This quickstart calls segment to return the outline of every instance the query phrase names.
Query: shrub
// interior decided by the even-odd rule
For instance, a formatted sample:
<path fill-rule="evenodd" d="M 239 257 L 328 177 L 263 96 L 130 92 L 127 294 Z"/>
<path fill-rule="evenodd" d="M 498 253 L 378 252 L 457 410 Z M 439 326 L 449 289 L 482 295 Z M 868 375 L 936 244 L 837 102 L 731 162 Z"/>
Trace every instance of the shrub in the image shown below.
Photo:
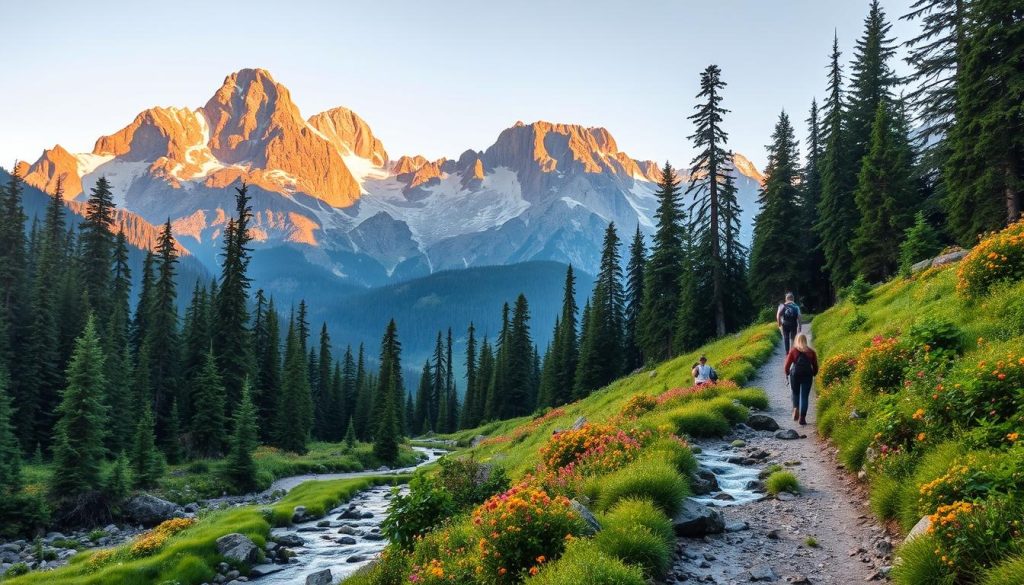
<path fill-rule="evenodd" d="M 749 409 L 728 397 L 722 396 L 707 402 L 706 406 L 721 414 L 731 424 L 736 424 L 747 421 L 749 414 Z"/>
<path fill-rule="evenodd" d="M 24 491 L 14 494 L 6 494 L 0 497 L 0 518 L 4 518 L 0 525 L 0 538 L 13 538 L 21 535 L 33 533 L 47 525 L 50 521 L 50 514 L 42 495 Z"/>
<path fill-rule="evenodd" d="M 411 549 L 417 538 L 432 530 L 450 516 L 456 508 L 450 493 L 436 484 L 433 480 L 419 473 L 410 481 L 408 494 L 395 493 L 389 505 L 387 516 L 381 524 L 381 529 L 391 542 L 407 550 Z"/>
<path fill-rule="evenodd" d="M 793 473 L 786 471 L 777 471 L 768 476 L 765 482 L 765 486 L 766 490 L 770 495 L 775 496 L 782 492 L 787 492 L 797 494 L 800 492 L 799 482 Z"/>
<path fill-rule="evenodd" d="M 565 497 L 551 497 L 541 489 L 520 483 L 501 494 L 490 498 L 473 512 L 472 519 L 479 537 L 478 550 L 480 554 L 479 573 L 483 579 L 500 585 L 517 582 L 523 574 L 543 563 L 543 559 L 552 559 L 561 554 L 567 539 L 583 533 L 585 529 L 583 521 Z"/>
<path fill-rule="evenodd" d="M 640 566 L 647 577 L 659 579 L 665 575 L 670 563 L 672 548 L 660 537 L 645 526 L 627 520 L 607 523 L 594 539 L 596 545 L 601 551 L 618 558 L 627 564 Z"/>
<path fill-rule="evenodd" d="M 1007 500 L 990 499 L 982 503 L 956 502 L 947 506 L 940 506 L 931 517 L 932 523 L 930 530 L 936 541 L 935 553 L 951 573 L 967 580 L 985 569 L 993 566 L 1009 554 L 1021 552 L 1022 544 L 1017 540 L 1021 535 L 1021 507 Z"/>
<path fill-rule="evenodd" d="M 671 463 L 680 474 L 687 475 L 696 471 L 698 464 L 689 445 L 685 440 L 673 435 L 658 438 L 644 449 L 641 456 L 647 458 L 653 458 Z"/>
<path fill-rule="evenodd" d="M 11 565 L 2 575 L 6 578 L 11 578 L 27 574 L 30 570 L 28 565 L 24 562 L 20 562 Z"/>
<path fill-rule="evenodd" d="M 626 498 L 621 500 L 612 507 L 605 517 L 607 521 L 612 523 L 633 522 L 645 527 L 664 541 L 667 545 L 674 545 L 676 538 L 672 521 L 656 506 L 648 499 Z"/>
<path fill-rule="evenodd" d="M 537 575 L 526 582 L 530 585 L 560 585 L 577 584 L 598 585 L 647 585 L 639 568 L 628 566 L 621 561 L 603 552 L 592 541 L 573 541 L 562 558 L 539 571 Z"/>
<path fill-rule="evenodd" d="M 646 458 L 637 461 L 618 471 L 600 478 L 600 484 L 598 490 L 597 507 L 601 510 L 608 510 L 619 501 L 626 498 L 637 498 L 648 499 L 669 516 L 673 516 L 678 510 L 683 500 L 688 494 L 688 484 L 670 463 Z"/>
<path fill-rule="evenodd" d="M 856 309 L 850 321 L 847 325 L 847 332 L 853 333 L 862 330 L 868 319 L 866 315 L 858 309 Z"/>
<path fill-rule="evenodd" d="M 475 576 L 478 560 L 473 553 L 477 548 L 476 536 L 471 524 L 463 523 L 450 526 L 444 530 L 435 531 L 428 534 L 419 541 L 410 559 L 397 550 L 393 551 L 395 557 L 407 558 L 404 564 L 396 559 L 390 561 L 393 566 L 388 572 L 396 577 L 389 581 L 382 579 L 374 580 L 372 585 L 382 585 L 382 581 L 395 584 L 412 582 L 421 585 L 431 585 L 445 583 L 469 583 L 476 582 Z M 410 568 L 403 573 L 400 569 L 406 564 Z M 405 574 L 409 574 L 409 579 L 405 579 Z"/>
<path fill-rule="evenodd" d="M 857 364 L 857 357 L 851 354 L 841 353 L 832 356 L 825 360 L 821 366 L 819 372 L 818 379 L 822 386 L 827 387 L 847 379 L 854 374 Z"/>
<path fill-rule="evenodd" d="M 675 426 L 678 432 L 694 437 L 719 437 L 728 434 L 731 429 L 729 422 L 721 412 L 712 408 L 705 401 L 699 401 L 682 406 L 670 414 L 669 418 Z"/>
<path fill-rule="evenodd" d="M 638 394 L 633 396 L 625 403 L 620 412 L 621 416 L 628 418 L 633 418 L 638 417 L 654 409 L 657 405 L 657 400 L 653 397 L 648 395 Z"/>
<path fill-rule="evenodd" d="M 843 290 L 842 297 L 856 305 L 863 305 L 869 300 L 871 289 L 871 285 L 866 281 L 862 275 L 858 275 L 851 284 Z"/>
<path fill-rule="evenodd" d="M 874 431 L 861 421 L 851 421 L 850 424 L 839 426 L 835 432 L 835 438 L 839 448 L 839 460 L 846 468 L 852 471 L 860 471 L 864 466 L 867 450 L 874 438 Z"/>
<path fill-rule="evenodd" d="M 900 245 L 900 273 L 905 276 L 910 274 L 912 265 L 918 262 L 932 258 L 936 254 L 942 249 L 937 230 L 926 219 L 922 211 L 918 211 L 913 225 L 905 230 L 904 240 Z"/>
<path fill-rule="evenodd" d="M 914 352 L 925 362 L 941 361 L 955 358 L 964 348 L 964 334 L 962 330 L 950 321 L 934 317 L 925 317 L 912 325 L 907 332 L 906 338 L 913 348 Z"/>
<path fill-rule="evenodd" d="M 768 398 L 764 390 L 757 388 L 749 388 L 745 389 L 725 392 L 723 396 L 732 400 L 736 401 L 745 406 L 752 409 L 763 410 L 767 410 L 769 406 Z"/>
<path fill-rule="evenodd" d="M 893 582 L 897 585 L 954 585 L 954 576 L 947 569 L 945 565 L 935 553 L 937 542 L 933 535 L 928 534 L 918 537 L 903 545 L 898 552 L 898 561 L 894 565 L 892 573 Z"/>
<path fill-rule="evenodd" d="M 901 384 L 908 355 L 904 347 L 894 338 L 875 337 L 869 346 L 863 349 L 858 358 L 854 378 L 856 387 L 862 391 L 871 393 L 888 392 L 898 390 Z"/>
<path fill-rule="evenodd" d="M 931 512 L 943 505 L 950 505 L 958 501 L 976 502 L 984 500 L 994 494 L 1015 494 L 1024 490 L 1024 449 L 1017 447 L 1009 453 L 971 452 L 949 467 L 944 474 L 920 486 L 919 491 L 920 496 L 918 510 L 922 512 Z"/>
<path fill-rule="evenodd" d="M 1024 277 L 1024 222 L 1016 222 L 1000 232 L 991 234 L 980 241 L 960 263 L 957 274 L 958 278 L 957 289 L 959 293 L 967 297 L 978 297 L 985 294 L 995 284 L 1000 282 L 1017 281 Z"/>
<path fill-rule="evenodd" d="M 879 519 L 886 520 L 897 517 L 899 509 L 900 482 L 895 479 L 885 475 L 878 475 L 872 482 L 870 493 L 870 505 L 873 512 Z"/>
<path fill-rule="evenodd" d="M 543 464 L 548 469 L 555 470 L 581 462 L 586 459 L 598 459 L 604 457 L 620 458 L 626 461 L 632 460 L 642 445 L 641 439 L 649 435 L 639 431 L 627 431 L 608 424 L 597 424 L 587 423 L 578 429 L 569 429 L 553 435 L 546 446 L 540 450 Z M 615 466 L 612 462 L 608 466 Z"/>
<path fill-rule="evenodd" d="M 487 465 L 481 464 L 471 458 L 460 458 L 448 456 L 439 460 L 440 471 L 437 477 L 439 483 L 451 496 L 455 504 L 460 507 L 474 506 L 481 503 L 494 494 L 505 491 L 510 487 L 510 482 L 506 473 L 503 468 L 495 465 Z"/>

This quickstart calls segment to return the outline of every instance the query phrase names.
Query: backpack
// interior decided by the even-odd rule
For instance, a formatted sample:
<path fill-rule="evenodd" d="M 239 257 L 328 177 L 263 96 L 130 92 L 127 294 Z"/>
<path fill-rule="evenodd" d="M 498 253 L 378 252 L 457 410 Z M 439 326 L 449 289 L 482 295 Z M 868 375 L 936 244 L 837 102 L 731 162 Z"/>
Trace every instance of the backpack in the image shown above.
<path fill-rule="evenodd" d="M 709 376 L 709 379 L 713 382 L 717 382 L 718 380 L 718 376 L 717 371 L 713 368 L 711 368 Z"/>
<path fill-rule="evenodd" d="M 813 377 L 813 370 L 811 360 L 804 352 L 797 350 L 797 356 L 794 361 L 793 366 L 791 371 L 793 376 L 802 378 Z"/>
<path fill-rule="evenodd" d="M 785 328 L 791 329 L 796 327 L 799 319 L 799 310 L 793 303 L 787 303 L 783 305 L 782 316 L 782 321 Z"/>

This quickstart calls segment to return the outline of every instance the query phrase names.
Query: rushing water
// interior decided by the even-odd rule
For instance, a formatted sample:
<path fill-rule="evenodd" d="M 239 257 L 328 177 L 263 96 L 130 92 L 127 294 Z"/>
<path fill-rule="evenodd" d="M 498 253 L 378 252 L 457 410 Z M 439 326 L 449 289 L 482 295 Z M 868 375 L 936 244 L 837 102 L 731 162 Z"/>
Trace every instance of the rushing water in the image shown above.
<path fill-rule="evenodd" d="M 693 496 L 691 499 L 702 504 L 721 507 L 741 505 L 762 499 L 764 495 L 753 491 L 752 486 L 759 478 L 759 469 L 754 467 L 748 467 L 731 463 L 727 460 L 737 455 L 733 452 L 727 452 L 705 449 L 695 456 L 702 467 L 712 472 L 716 477 L 720 491 L 702 496 Z M 732 499 L 715 498 L 716 494 L 726 494 Z"/>
<path fill-rule="evenodd" d="M 249 579 L 261 585 L 304 585 L 308 575 L 330 568 L 333 583 L 352 574 L 375 558 L 386 547 L 387 541 L 380 533 L 380 525 L 386 514 L 392 495 L 393 486 L 378 486 L 358 493 L 349 501 L 328 512 L 323 518 L 271 530 L 271 540 L 278 541 L 298 537 L 304 544 L 287 547 L 298 555 L 285 565 L 262 565 L 256 568 L 265 575 Z M 290 478 L 275 483 L 274 489 L 289 489 L 305 481 L 311 481 L 356 478 L 368 475 L 381 475 L 374 472 L 358 472 L 347 474 L 336 474 Z M 415 467 L 387 472 L 396 474 L 407 472 L 437 460 L 444 453 L 433 449 L 414 448 L 428 456 Z"/>

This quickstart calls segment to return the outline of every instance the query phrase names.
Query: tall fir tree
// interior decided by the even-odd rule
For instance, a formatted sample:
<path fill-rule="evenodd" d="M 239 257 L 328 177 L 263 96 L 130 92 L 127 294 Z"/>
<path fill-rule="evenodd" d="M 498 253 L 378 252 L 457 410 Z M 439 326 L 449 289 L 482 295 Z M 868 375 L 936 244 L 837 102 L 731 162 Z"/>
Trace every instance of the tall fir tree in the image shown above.
<path fill-rule="evenodd" d="M 279 319 L 273 298 L 267 302 L 264 320 L 265 326 L 260 325 L 255 328 L 258 367 L 254 392 L 254 401 L 256 405 L 260 427 L 260 436 L 263 441 L 270 442 L 274 435 L 274 414 L 278 406 L 278 398 L 282 388 L 282 380 Z"/>
<path fill-rule="evenodd" d="M 838 45 L 838 37 L 834 37 L 828 76 L 828 96 L 824 104 L 824 115 L 821 133 L 824 148 L 821 163 L 821 181 L 822 187 L 818 218 L 814 228 L 821 242 L 821 249 L 826 262 L 825 266 L 832 286 L 831 297 L 835 297 L 835 290 L 845 286 L 853 279 L 853 261 L 849 246 L 858 221 L 856 205 L 852 195 L 855 179 L 855 173 L 851 159 L 849 132 L 843 85 L 843 76 Z"/>
<path fill-rule="evenodd" d="M 691 162 L 690 182 L 685 194 L 694 196 L 691 205 L 691 228 L 696 234 L 697 245 L 699 249 L 697 270 L 710 276 L 710 289 L 707 297 L 709 313 L 713 321 L 716 336 L 723 336 L 730 327 L 730 321 L 735 321 L 737 312 L 746 310 L 738 301 L 737 293 L 746 287 L 743 271 L 743 255 L 738 236 L 739 209 L 734 181 L 730 174 L 732 170 L 732 154 L 725 147 L 728 136 L 722 125 L 723 117 L 728 111 L 722 105 L 721 91 L 727 86 L 721 78 L 721 70 L 715 65 L 709 65 L 701 74 L 701 89 L 697 96 L 699 102 L 695 107 L 695 113 L 688 118 L 694 122 L 695 131 L 690 137 L 698 153 Z"/>
<path fill-rule="evenodd" d="M 680 281 L 683 265 L 683 245 L 682 238 L 679 182 L 672 167 L 667 162 L 664 166 L 657 196 L 659 202 L 655 217 L 657 225 L 652 244 L 651 255 L 644 272 L 643 301 L 640 314 L 638 336 L 643 358 L 648 361 L 661 361 L 676 355 L 674 327 L 670 316 L 679 313 Z"/>
<path fill-rule="evenodd" d="M 884 99 L 878 103 L 868 154 L 863 159 L 855 197 L 861 218 L 851 245 L 856 272 L 872 282 L 881 281 L 896 273 L 899 261 L 899 247 L 906 229 L 912 225 L 915 195 L 910 170 L 913 162 L 903 116 L 895 105 Z"/>
<path fill-rule="evenodd" d="M 137 420 L 132 446 L 130 453 L 131 473 L 134 486 L 143 489 L 155 486 L 164 469 L 163 459 L 156 445 L 156 424 L 148 399 L 141 405 Z"/>
<path fill-rule="evenodd" d="M 533 345 L 530 333 L 529 321 L 530 317 L 528 302 L 524 294 L 519 294 L 517 298 L 506 338 L 500 351 L 504 358 L 503 389 L 501 394 L 495 396 L 495 414 L 498 418 L 505 419 L 529 414 L 533 409 L 535 398 L 531 400 L 533 384 Z"/>
<path fill-rule="evenodd" d="M 133 365 L 130 350 L 130 300 L 132 288 L 131 272 L 126 237 L 123 230 L 119 230 L 115 238 L 113 261 L 112 288 L 110 296 L 111 311 L 106 327 L 105 345 L 107 382 L 106 401 L 109 417 L 107 444 L 110 453 L 120 453 L 129 447 L 133 428 L 131 422 L 134 405 L 131 383 Z"/>
<path fill-rule="evenodd" d="M 594 288 L 587 335 L 582 338 L 575 387 L 577 396 L 581 397 L 609 383 L 620 375 L 622 370 L 624 319 L 624 293 L 622 285 L 621 257 L 619 251 L 620 241 L 613 222 L 607 226 L 604 238 L 599 272 Z"/>
<path fill-rule="evenodd" d="M 848 140 L 854 172 L 859 174 L 862 159 L 868 155 L 879 104 L 892 99 L 892 89 L 898 81 L 892 69 L 890 62 L 895 52 L 895 43 L 890 35 L 891 25 L 887 20 L 879 0 L 871 0 L 868 14 L 865 19 L 863 36 L 857 40 L 851 67 L 851 90 L 849 104 L 849 133 Z"/>
<path fill-rule="evenodd" d="M 484 410 L 484 420 L 504 419 L 503 412 L 504 407 L 502 402 L 507 399 L 508 385 L 508 357 L 511 335 L 510 308 L 507 302 L 502 307 L 502 324 L 494 352 L 493 371 L 487 391 Z"/>
<path fill-rule="evenodd" d="M 331 350 L 331 340 L 326 323 L 322 323 L 319 341 L 319 370 L 318 374 L 319 390 L 319 403 L 317 407 L 317 420 L 318 425 L 316 435 L 322 440 L 327 440 L 331 427 L 342 425 L 341 421 L 331 420 L 334 399 L 333 386 L 333 372 L 334 362 Z"/>
<path fill-rule="evenodd" d="M 380 365 L 374 412 L 373 449 L 376 457 L 384 463 L 394 463 L 398 458 L 400 434 L 400 416 L 399 411 L 404 403 L 400 396 L 404 396 L 400 356 L 401 347 L 397 334 L 397 327 L 393 319 L 389 322 L 381 344 Z"/>
<path fill-rule="evenodd" d="M 446 381 L 447 377 L 446 366 L 446 359 L 442 337 L 442 333 L 438 330 L 433 357 L 433 372 L 432 376 L 433 384 L 429 403 L 430 407 L 430 428 L 439 432 L 447 432 L 445 422 L 447 415 L 447 398 Z"/>
<path fill-rule="evenodd" d="M 557 318 L 552 340 L 550 359 L 544 361 L 541 382 L 539 406 L 556 406 L 568 403 L 575 395 L 577 369 L 580 351 L 577 327 L 578 319 L 578 308 L 576 302 L 576 276 L 571 264 L 566 271 L 561 312 Z"/>
<path fill-rule="evenodd" d="M 478 364 L 475 328 L 471 321 L 467 331 L 467 338 L 465 362 L 466 374 L 466 387 L 460 420 L 460 428 L 474 428 L 479 424 L 475 419 L 475 404 L 477 400 L 477 370 Z"/>
<path fill-rule="evenodd" d="M 201 282 L 197 281 L 193 290 L 191 301 L 186 310 L 182 330 L 182 338 L 183 344 L 181 360 L 181 372 L 184 383 L 193 386 L 203 370 L 213 342 L 212 335 L 213 324 L 211 320 L 210 304 L 205 286 Z M 179 402 L 179 407 L 186 420 L 192 419 L 192 400 L 193 396 L 189 395 L 186 401 Z"/>
<path fill-rule="evenodd" d="M 345 352 L 341 364 L 341 382 L 340 397 L 342 409 L 339 418 L 339 423 L 343 425 L 339 430 L 344 434 L 347 430 L 344 425 L 350 421 L 354 413 L 356 398 L 356 366 L 351 346 L 346 346 Z"/>
<path fill-rule="evenodd" d="M 190 423 L 191 451 L 193 455 L 203 458 L 220 457 L 224 452 L 224 431 L 227 420 L 225 413 L 226 392 L 212 348 L 208 348 L 202 368 L 191 384 L 193 411 Z"/>
<path fill-rule="evenodd" d="M 805 308 L 811 310 L 823 310 L 831 303 L 831 288 L 828 274 L 825 269 L 826 263 L 821 239 L 815 227 L 819 220 L 819 212 L 822 195 L 822 169 L 824 154 L 824 144 L 822 140 L 821 123 L 817 101 L 813 99 L 806 122 L 808 127 L 806 164 L 803 169 L 800 188 L 800 202 L 802 213 L 802 245 L 807 257 L 803 267 L 804 273 L 801 279 L 802 287 L 802 302 Z"/>
<path fill-rule="evenodd" d="M 458 426 L 459 405 L 457 395 L 457 389 L 454 376 L 453 353 L 453 339 L 452 330 L 449 326 L 447 333 L 446 346 L 446 382 L 445 384 L 447 397 L 445 403 L 446 408 L 445 425 L 446 432 L 453 432 L 457 430 Z"/>
<path fill-rule="evenodd" d="M 150 315 L 154 296 L 155 284 L 154 272 L 155 256 L 151 251 L 146 251 L 143 262 L 136 308 L 130 328 L 130 343 L 133 357 L 137 358 L 148 336 Z"/>
<path fill-rule="evenodd" d="M 297 453 L 305 453 L 313 422 L 313 407 L 308 378 L 308 364 L 306 354 L 299 341 L 298 320 L 292 319 L 286 339 L 281 394 L 277 403 L 275 444 L 282 449 Z"/>
<path fill-rule="evenodd" d="M 760 211 L 755 220 L 749 275 L 751 292 L 756 307 L 773 307 L 789 291 L 803 292 L 803 279 L 809 259 L 803 240 L 803 219 L 799 205 L 799 153 L 794 131 L 787 114 L 781 112 L 772 135 L 772 142 L 767 146 L 768 156 L 764 183 L 758 198 Z"/>
<path fill-rule="evenodd" d="M 247 273 L 250 257 L 250 249 L 248 245 L 252 239 L 249 227 L 252 217 L 252 210 L 247 185 L 243 182 L 240 187 L 236 187 L 236 207 L 235 214 L 226 227 L 219 291 L 214 301 L 217 326 L 213 331 L 214 347 L 226 391 L 228 411 L 231 412 L 240 399 L 241 388 L 244 381 L 252 376 L 254 369 L 251 333 L 249 326 L 248 295 L 251 281 Z"/>
<path fill-rule="evenodd" d="M 157 240 L 156 265 L 157 278 L 153 288 L 153 295 L 149 305 L 148 328 L 145 341 L 149 353 L 150 375 L 154 415 L 157 425 L 158 444 L 165 448 L 178 437 L 171 437 L 167 431 L 171 403 L 181 390 L 180 379 L 179 330 L 175 279 L 178 254 L 169 219 L 163 227 Z"/>
<path fill-rule="evenodd" d="M 229 441 L 229 451 L 225 466 L 225 473 L 229 481 L 240 491 L 252 491 L 257 485 L 257 468 L 252 454 L 258 446 L 257 410 L 253 401 L 249 384 L 246 380 L 243 384 L 239 403 L 234 413 L 232 429 L 232 434 Z"/>
<path fill-rule="evenodd" d="M 85 206 L 84 220 L 81 225 L 81 241 L 82 253 L 80 259 L 81 271 L 84 288 L 88 295 L 90 307 L 96 314 L 106 316 L 109 311 L 110 280 L 111 276 L 110 268 L 114 245 L 113 227 L 115 222 L 115 208 L 111 186 L 105 177 L 101 176 L 90 190 L 90 195 Z"/>
<path fill-rule="evenodd" d="M 675 316 L 673 344 L 677 352 L 687 351 L 696 348 L 713 336 L 713 325 L 706 317 L 707 310 L 702 301 L 702 290 L 707 290 L 706 274 L 698 272 L 698 256 L 700 252 L 695 243 L 692 231 L 685 229 L 682 240 L 682 267 L 679 283 L 679 295 L 677 312 Z"/>
<path fill-rule="evenodd" d="M 12 421 L 15 413 L 8 390 L 8 377 L 5 364 L 0 363 L 0 496 L 8 497 L 20 491 L 22 484 L 21 459 L 21 450 Z"/>
<path fill-rule="evenodd" d="M 956 116 L 948 138 L 950 153 L 943 172 L 946 194 L 943 202 L 948 216 L 949 231 L 962 245 L 973 245 L 978 234 L 999 228 L 1020 218 L 1024 196 L 1024 134 L 1020 130 L 1024 125 L 1024 111 L 1020 89 L 1024 84 L 1024 68 L 1021 64 L 1021 48 L 1024 44 L 1024 27 L 1019 3 L 1012 0 L 975 0 L 968 3 L 961 62 L 956 75 Z"/>
<path fill-rule="evenodd" d="M 640 348 L 639 333 L 639 326 L 644 295 L 645 267 L 647 262 L 645 241 L 638 224 L 632 241 L 629 248 L 629 258 L 625 274 L 624 297 L 624 308 L 623 367 L 625 372 L 632 372 L 643 365 L 643 356 Z"/>
<path fill-rule="evenodd" d="M 494 374 L 494 356 L 491 345 L 486 335 L 481 344 L 479 361 L 477 399 L 473 409 L 473 419 L 479 425 L 489 420 L 486 410 L 487 396 L 488 391 L 492 386 L 492 381 Z"/>
<path fill-rule="evenodd" d="M 322 419 L 323 413 L 321 409 L 323 404 L 322 389 L 320 378 L 319 358 L 315 347 L 310 347 L 307 359 L 307 377 L 309 384 L 311 398 L 311 402 L 313 409 L 313 421 L 311 429 L 311 439 L 320 440 L 320 433 L 323 423 Z"/>
<path fill-rule="evenodd" d="M 417 397 L 414 408 L 413 419 L 413 432 L 417 434 L 424 434 L 433 430 L 429 416 L 429 406 L 433 388 L 433 377 L 432 368 L 429 360 L 425 360 L 417 391 Z"/>
<path fill-rule="evenodd" d="M 364 345 L 360 344 L 357 361 L 355 386 L 356 392 L 356 403 L 354 409 L 354 420 L 357 436 L 361 440 L 367 441 L 371 438 L 373 431 L 371 417 L 373 409 L 373 401 L 374 388 L 370 382 L 366 367 Z"/>
<path fill-rule="evenodd" d="M 22 345 L 26 335 L 25 324 L 29 316 L 26 286 L 28 266 L 26 252 L 25 224 L 26 218 L 22 203 L 23 179 L 17 164 L 7 184 L 0 194 L 0 285 L 0 319 L 4 326 L 0 327 L 6 338 L 0 341 L 0 347 L 4 350 L 1 356 L 9 377 L 10 393 L 15 404 L 26 403 L 26 412 L 16 420 L 18 435 L 25 447 L 31 447 L 35 434 L 39 406 L 34 406 L 34 412 L 29 412 L 30 404 L 38 404 L 33 385 L 31 363 L 26 360 L 15 359 L 14 350 Z"/>
<path fill-rule="evenodd" d="M 67 373 L 67 384 L 57 410 L 58 418 L 54 431 L 54 472 L 50 482 L 51 492 L 58 499 L 72 498 L 102 488 L 101 468 L 105 457 L 104 438 L 106 426 L 106 412 L 103 403 L 106 382 L 104 374 L 104 357 L 94 316 L 89 315 L 84 330 L 77 340 Z"/>

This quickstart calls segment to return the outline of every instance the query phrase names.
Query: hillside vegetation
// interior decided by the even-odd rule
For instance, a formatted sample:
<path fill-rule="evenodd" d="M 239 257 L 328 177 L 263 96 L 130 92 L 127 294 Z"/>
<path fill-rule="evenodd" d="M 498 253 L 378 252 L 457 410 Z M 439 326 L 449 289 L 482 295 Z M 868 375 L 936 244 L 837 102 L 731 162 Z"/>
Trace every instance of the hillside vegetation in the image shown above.
<path fill-rule="evenodd" d="M 1024 226 L 1019 223 L 983 240 L 959 265 L 928 269 L 906 279 L 897 279 L 867 292 L 861 290 L 814 320 L 815 342 L 825 358 L 819 380 L 818 426 L 839 445 L 841 461 L 852 471 L 864 471 L 871 490 L 873 512 L 907 532 L 921 521 L 921 535 L 909 538 L 900 551 L 893 578 L 900 584 L 969 584 L 1000 585 L 1019 582 L 1024 570 L 1021 492 L 1024 488 L 1024 385 Z"/>
<path fill-rule="evenodd" d="M 449 461 L 436 473 L 421 473 L 412 483 L 410 496 L 400 497 L 386 527 L 393 543 L 372 571 L 346 580 L 345 584 L 452 583 L 546 583 L 643 584 L 646 578 L 663 576 L 669 565 L 675 540 L 670 521 L 689 493 L 689 476 L 697 466 L 688 442 L 689 438 L 728 434 L 732 424 L 746 420 L 750 407 L 764 408 L 767 401 L 764 391 L 739 388 L 771 354 L 779 335 L 773 325 L 759 325 L 720 340 L 694 352 L 617 381 L 582 400 L 528 417 L 498 422 L 450 436 L 463 444 L 476 443 L 455 463 Z M 705 352 L 722 377 L 717 386 L 692 387 L 691 366 L 700 354 Z M 495 493 L 466 495 L 466 475 L 486 474 L 506 480 L 489 482 Z M 603 529 L 596 537 L 574 509 L 576 500 L 597 513 Z"/>

